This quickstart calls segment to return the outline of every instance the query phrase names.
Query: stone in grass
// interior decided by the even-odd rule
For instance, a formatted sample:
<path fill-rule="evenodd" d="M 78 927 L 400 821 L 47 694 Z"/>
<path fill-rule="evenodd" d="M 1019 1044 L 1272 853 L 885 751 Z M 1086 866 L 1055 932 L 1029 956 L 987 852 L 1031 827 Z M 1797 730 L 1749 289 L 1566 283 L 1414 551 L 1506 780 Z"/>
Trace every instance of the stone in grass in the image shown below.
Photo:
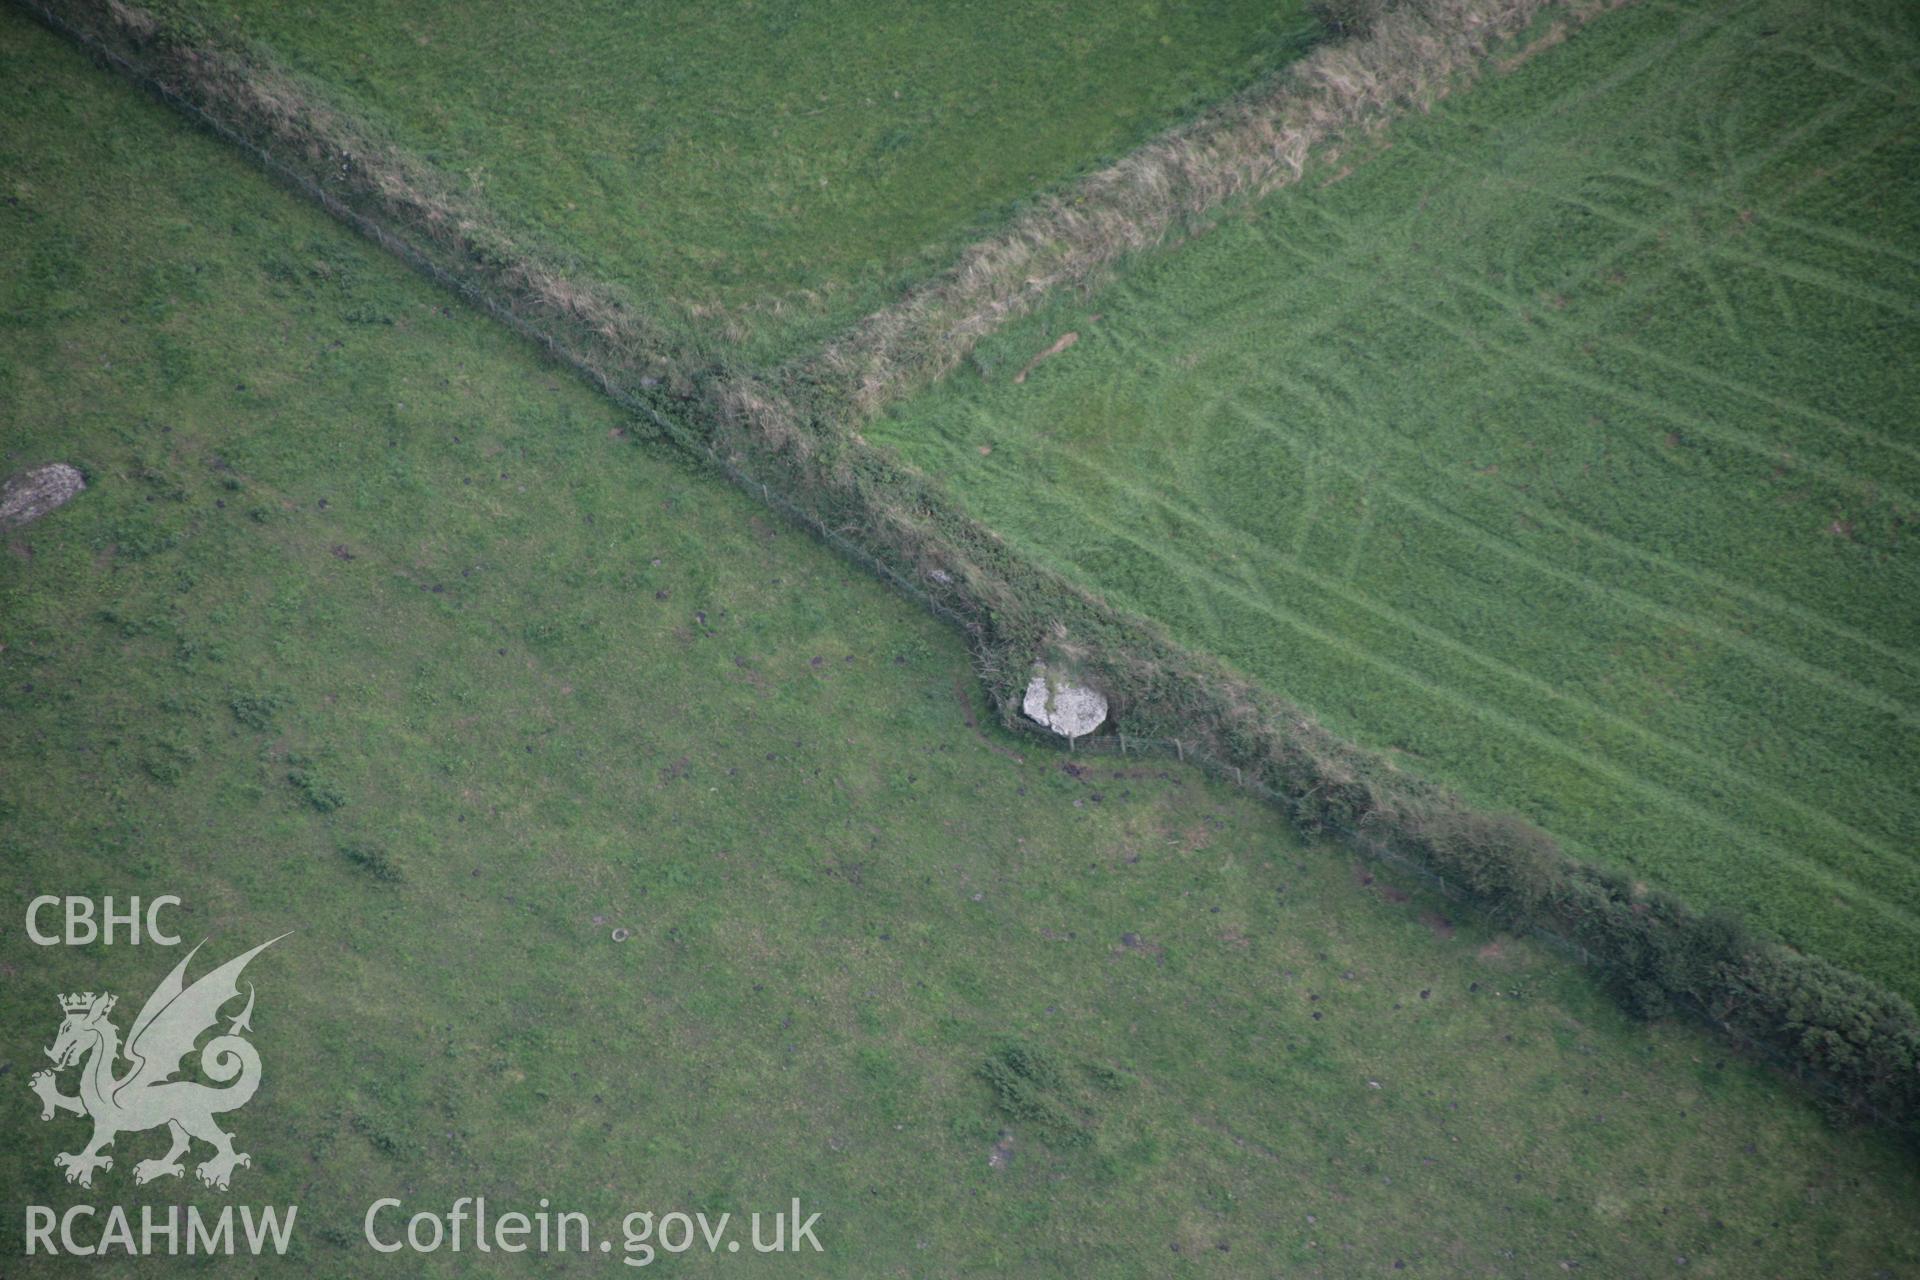
<path fill-rule="evenodd" d="M 1037 664 L 1024 696 L 1022 709 L 1028 717 L 1061 735 L 1073 739 L 1090 734 L 1104 722 L 1108 713 L 1108 705 L 1104 696 L 1094 689 L 1074 684 L 1059 674 Z"/>
<path fill-rule="evenodd" d="M 62 506 L 86 487 L 81 472 L 75 467 L 62 463 L 51 463 L 13 474 L 0 483 L 0 530 L 21 527 Z"/>

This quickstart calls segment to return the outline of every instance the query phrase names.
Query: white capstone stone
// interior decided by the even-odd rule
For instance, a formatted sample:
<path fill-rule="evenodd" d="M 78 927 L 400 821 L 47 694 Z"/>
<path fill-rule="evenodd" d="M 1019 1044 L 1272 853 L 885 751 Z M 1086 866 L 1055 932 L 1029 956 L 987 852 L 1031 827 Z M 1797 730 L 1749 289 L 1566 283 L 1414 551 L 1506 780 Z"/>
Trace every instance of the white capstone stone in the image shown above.
<path fill-rule="evenodd" d="M 1037 667 L 1023 698 L 1023 711 L 1030 718 L 1063 736 L 1077 738 L 1091 733 L 1105 721 L 1108 713 L 1107 700 L 1098 691 L 1072 683 Z"/>

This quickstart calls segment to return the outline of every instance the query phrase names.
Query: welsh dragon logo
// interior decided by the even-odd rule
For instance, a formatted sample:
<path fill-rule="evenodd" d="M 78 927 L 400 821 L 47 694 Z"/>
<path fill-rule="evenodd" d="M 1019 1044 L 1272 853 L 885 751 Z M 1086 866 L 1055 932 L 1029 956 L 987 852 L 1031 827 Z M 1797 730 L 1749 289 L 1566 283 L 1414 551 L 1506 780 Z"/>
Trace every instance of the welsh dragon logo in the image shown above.
<path fill-rule="evenodd" d="M 247 1104 L 258 1087 L 261 1069 L 258 1052 L 241 1034 L 249 1031 L 254 999 L 250 982 L 245 1007 L 231 1019 L 227 1032 L 210 1039 L 199 1051 L 200 1072 L 224 1088 L 173 1078 L 203 1033 L 218 1024 L 220 1008 L 239 996 L 238 979 L 246 965 L 278 937 L 238 956 L 187 986 L 184 979 L 197 945 L 155 989 L 131 1025 L 123 1053 L 131 1065 L 119 1076 L 114 1071 L 122 1051 L 119 1031 L 109 1017 L 118 1000 L 112 994 L 87 992 L 60 997 L 64 1018 L 53 1046 L 45 1051 L 55 1067 L 35 1073 L 29 1084 L 43 1102 L 42 1121 L 61 1111 L 92 1118 L 94 1135 L 81 1151 L 54 1156 L 69 1182 L 90 1188 L 95 1170 L 110 1170 L 114 1161 L 102 1152 L 119 1134 L 166 1126 L 173 1144 L 163 1157 L 138 1161 L 134 1168 L 135 1183 L 185 1174 L 181 1160 L 195 1138 L 215 1148 L 213 1156 L 195 1168 L 201 1182 L 225 1191 L 235 1168 L 251 1164 L 249 1155 L 234 1150 L 233 1135 L 221 1130 L 214 1117 Z M 79 1064 L 78 1096 L 60 1094 L 56 1074 Z"/>

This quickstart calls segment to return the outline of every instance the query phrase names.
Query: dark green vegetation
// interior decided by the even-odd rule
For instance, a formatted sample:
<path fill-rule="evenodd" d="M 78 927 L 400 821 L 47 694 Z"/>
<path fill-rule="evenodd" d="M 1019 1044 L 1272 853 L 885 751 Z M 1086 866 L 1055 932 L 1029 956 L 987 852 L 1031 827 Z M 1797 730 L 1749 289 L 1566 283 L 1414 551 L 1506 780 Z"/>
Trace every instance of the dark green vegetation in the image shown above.
<path fill-rule="evenodd" d="M 1583 975 L 1296 843 L 1265 808 L 1170 766 L 1071 761 L 971 728 L 970 671 L 953 636 L 698 472 L 631 441 L 614 410 L 8 11 L 0 12 L 0 408 L 7 468 L 59 457 L 87 467 L 91 489 L 0 552 L 0 839 L 9 919 L 32 892 L 182 894 L 218 956 L 296 926 L 252 971 L 267 1086 L 231 1123 L 255 1165 L 236 1174 L 235 1200 L 301 1203 L 302 1272 L 359 1274 L 358 1217 L 375 1195 L 438 1209 L 464 1193 L 527 1204 L 545 1195 L 608 1220 L 633 1207 L 750 1211 L 798 1195 L 822 1212 L 827 1253 L 788 1272 L 1158 1276 L 1189 1262 L 1217 1274 L 1552 1273 L 1562 1261 L 1602 1274 L 1808 1274 L 1920 1266 L 1915 1171 L 1868 1138 L 1826 1131 L 1805 1104 L 1691 1031 L 1628 1025 Z M 31 948 L 13 932 L 0 994 L 0 1254 L 18 1260 L 20 1205 L 210 1198 L 170 1183 L 132 1191 L 128 1167 L 155 1139 L 129 1136 L 91 1193 L 61 1183 L 50 1157 L 77 1144 L 79 1121 L 42 1125 L 25 1082 L 58 1020 L 55 991 L 106 987 L 137 1003 L 175 952 Z M 443 1253 L 407 1271 L 459 1272 L 474 1258 Z M 608 1262 L 564 1257 L 555 1269 L 604 1275 Z"/>
<path fill-rule="evenodd" d="M 763 355 L 830 332 L 888 301 L 910 281 L 948 264 L 958 247 L 1015 203 L 1116 153 L 1294 56 L 1313 27 L 1291 0 L 1127 4 L 1001 0 L 987 5 L 882 5 L 856 0 L 638 6 L 597 0 L 495 8 L 480 22 L 466 5 L 368 1 L 298 5 L 212 0 L 185 8 L 308 79 L 318 93 L 456 176 L 517 227 L 576 257 L 580 275 L 626 284 L 648 309 L 681 313 Z"/>
<path fill-rule="evenodd" d="M 1672 889 L 1699 905 L 1733 906 L 1788 939 L 1911 993 L 1920 991 L 1920 649 L 1920 577 L 1910 544 L 1920 496 L 1920 390 L 1912 374 L 1920 275 L 1915 105 L 1920 27 L 1910 6 L 1756 2 L 1699 7 L 1635 6 L 1392 131 L 1389 145 L 1322 171 L 1198 242 L 1004 332 L 978 351 L 973 368 L 869 432 L 951 482 L 974 513 L 1035 555 L 1311 708 L 1336 731 L 1395 752 L 1407 768 L 1456 787 L 1477 805 L 1526 813 L 1578 855 Z M 1079 339 L 1015 385 L 1012 375 L 1068 331 Z"/>
<path fill-rule="evenodd" d="M 869 405 L 973 354 L 973 340 L 1072 281 L 1091 281 L 1123 246 L 1145 244 L 1267 172 L 1330 131 L 1371 129 L 1494 57 L 1520 63 L 1594 14 L 1593 5 L 1558 7 L 1535 23 L 1536 4 L 1453 0 L 1388 13 L 1366 39 L 1326 45 L 1260 91 L 1164 137 L 974 246 L 947 277 L 771 383 L 745 370 L 688 365 L 703 358 L 598 282 L 571 276 L 552 250 L 506 228 L 497 215 L 253 55 L 236 53 L 229 39 L 134 8 L 76 0 L 49 19 L 273 169 L 285 181 L 562 358 L 692 454 L 747 470 L 746 487 L 849 546 L 896 584 L 938 583 L 944 611 L 974 635 L 981 670 L 1004 714 L 1017 722 L 1022 673 L 1036 651 L 1069 660 L 1109 691 L 1133 735 L 1175 735 L 1263 790 L 1309 832 L 1361 829 L 1460 885 L 1495 915 L 1556 932 L 1589 953 L 1630 1008 L 1643 1015 L 1694 1008 L 1742 1042 L 1757 1038 L 1857 1115 L 1911 1134 L 1920 1111 L 1920 1023 L 1906 1001 L 1816 958 L 1786 951 L 1609 870 L 1571 859 L 1536 828 L 1475 812 L 1391 760 L 1336 737 L 1299 708 L 1085 594 L 1072 580 L 1035 563 L 851 428 Z M 307 786 L 310 803 L 332 804 L 328 788 Z"/>

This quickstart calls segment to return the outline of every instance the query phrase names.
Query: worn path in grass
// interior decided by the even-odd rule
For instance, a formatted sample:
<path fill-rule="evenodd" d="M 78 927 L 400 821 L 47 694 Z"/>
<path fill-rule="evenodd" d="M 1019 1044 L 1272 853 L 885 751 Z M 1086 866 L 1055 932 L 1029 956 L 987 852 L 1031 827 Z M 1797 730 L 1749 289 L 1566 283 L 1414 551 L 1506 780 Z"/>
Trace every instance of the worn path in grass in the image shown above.
<path fill-rule="evenodd" d="M 1148 1276 L 1190 1263 L 1217 1275 L 1558 1272 L 1751 1276 L 1920 1267 L 1916 1173 L 1871 1139 L 1826 1131 L 1806 1103 L 1691 1031 L 1627 1025 L 1584 975 L 1296 844 L 1271 812 L 1174 767 L 1089 767 L 969 731 L 954 691 L 967 659 L 953 635 L 702 473 L 633 444 L 618 413 L 11 12 L 0 12 L 1 448 L 7 468 L 62 457 L 89 468 L 87 493 L 0 550 L 0 861 L 12 920 L 30 892 L 181 894 L 183 931 L 220 957 L 296 925 L 250 972 L 266 1085 L 229 1123 L 254 1162 L 235 1176 L 235 1202 L 301 1204 L 295 1255 L 263 1274 L 360 1274 L 360 1216 L 377 1195 L 440 1211 L 462 1194 L 529 1209 L 542 1195 L 609 1225 L 633 1208 L 746 1212 L 804 1198 L 829 1252 L 788 1261 L 792 1275 Z M 93 1190 L 65 1185 L 51 1158 L 79 1142 L 80 1121 L 42 1122 L 26 1083 L 59 1018 L 56 991 L 110 988 L 131 1008 L 178 954 L 146 947 L 42 948 L 0 939 L 0 1251 L 22 1275 L 71 1274 L 72 1262 L 21 1259 L 23 1204 L 211 1203 L 191 1184 L 128 1185 L 154 1138 L 125 1136 Z M 1051 1126 L 1004 1113 L 979 1072 L 1012 1035 L 1060 1076 L 1027 1101 Z M 472 1253 L 407 1259 L 409 1274 L 470 1274 Z M 606 1274 L 607 1258 L 550 1257 L 559 1274 Z M 152 1273 L 118 1256 L 89 1265 L 102 1276 Z M 691 1254 L 682 1271 L 729 1270 Z"/>
<path fill-rule="evenodd" d="M 465 175 L 475 192 L 519 229 L 576 258 L 580 275 L 627 284 L 646 306 L 674 315 L 690 308 L 702 329 L 729 334 L 754 359 L 791 351 L 890 301 L 905 284 L 947 264 L 958 247 L 1034 192 L 1056 185 L 1294 57 L 1312 29 L 1298 4 L 1232 0 L 1204 5 L 1005 2 L 963 6 L 889 5 L 863 1 L 636 7 L 599 0 L 494 7 L 483 22 L 462 7 L 365 0 L 305 7 L 208 0 L 189 9 L 309 78 L 318 92 L 451 174 Z"/>
<path fill-rule="evenodd" d="M 1318 173 L 1200 241 L 999 334 L 960 375 L 867 433 L 951 481 L 980 518 L 1125 607 L 1149 616 L 1480 804 L 1527 813 L 1582 856 L 1634 870 L 1700 904 L 1736 906 L 1793 942 L 1920 994 L 1920 649 L 1920 588 L 1910 541 L 1920 512 L 1920 393 L 1910 356 L 1920 341 L 1916 116 L 1920 39 L 1910 8 L 1754 1 L 1706 6 L 1636 5 L 1391 132 L 1384 147 Z M 1079 340 L 1013 380 L 1068 331 Z"/>

